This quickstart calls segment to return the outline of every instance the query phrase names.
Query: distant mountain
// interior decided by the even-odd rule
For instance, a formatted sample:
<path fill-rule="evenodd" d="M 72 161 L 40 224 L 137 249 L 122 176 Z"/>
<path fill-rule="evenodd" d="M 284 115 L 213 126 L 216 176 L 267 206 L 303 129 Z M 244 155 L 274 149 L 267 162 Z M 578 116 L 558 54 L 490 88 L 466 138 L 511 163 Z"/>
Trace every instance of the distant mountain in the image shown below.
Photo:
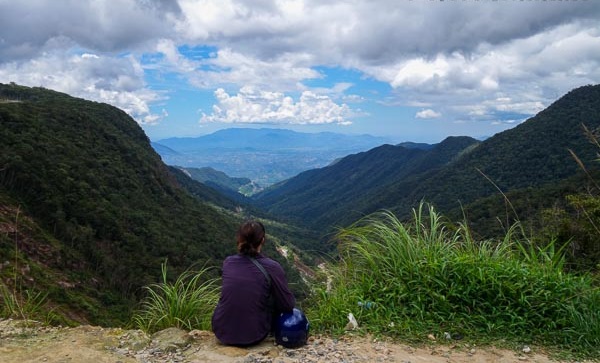
<path fill-rule="evenodd" d="M 406 148 L 408 149 L 412 149 L 412 148 L 416 149 L 420 149 L 427 150 L 433 148 L 435 145 L 424 143 L 407 142 L 403 142 L 399 144 L 397 144 L 397 146 L 401 146 Z"/>
<path fill-rule="evenodd" d="M 266 150 L 278 150 L 282 149 L 293 150 L 316 150 L 368 148 L 389 141 L 385 138 L 368 135 L 349 135 L 329 132 L 311 133 L 303 133 L 285 129 L 263 128 L 256 129 L 250 128 L 231 128 L 217 131 L 208 135 L 192 138 L 166 138 L 156 142 L 179 152 L 185 152 L 210 149 L 243 149 Z"/>
<path fill-rule="evenodd" d="M 262 189 L 248 178 L 233 178 L 224 173 L 208 167 L 204 168 L 194 168 L 172 167 L 184 173 L 190 178 L 201 183 L 206 186 L 218 192 L 221 196 L 225 196 L 232 201 L 246 205 L 252 204 L 252 201 L 246 197 Z"/>
<path fill-rule="evenodd" d="M 110 105 L 87 101 L 45 89 L 0 84 L 0 251 L 0 284 L 18 292 L 39 291 L 48 293 L 48 307 L 61 323 L 76 321 L 106 325 L 126 323 L 142 292 L 141 287 L 159 281 L 161 263 L 168 261 L 170 275 L 174 276 L 184 270 L 201 266 L 219 266 L 225 256 L 235 252 L 235 232 L 241 220 L 248 216 L 239 204 L 175 169 L 169 169 L 151 147 L 148 139 L 138 124 L 124 112 Z M 292 244 L 298 236 L 298 243 L 314 249 L 314 240 L 296 227 L 291 234 L 285 225 L 277 224 L 270 236 L 272 241 Z M 298 273 L 290 270 L 290 265 L 276 253 L 273 243 L 266 245 L 267 253 L 281 262 L 288 270 L 291 281 L 299 281 Z"/>
<path fill-rule="evenodd" d="M 159 144 L 160 143 L 151 142 L 152 147 L 158 154 L 163 155 L 179 155 L 179 153 L 172 149 L 166 146 Z"/>
<path fill-rule="evenodd" d="M 351 221 L 360 217 L 363 212 L 357 207 L 365 195 L 384 189 L 400 180 L 405 180 L 421 173 L 441 167 L 452 161 L 462 153 L 478 144 L 477 140 L 467 137 L 450 137 L 428 150 L 421 148 L 408 148 L 401 146 L 385 145 L 360 153 L 348 156 L 327 167 L 304 172 L 295 177 L 277 184 L 253 196 L 259 206 L 266 208 L 272 213 L 314 226 L 335 224 L 340 221 Z"/>
<path fill-rule="evenodd" d="M 223 172 L 233 177 L 246 177 L 263 187 L 291 177 L 303 171 L 326 166 L 338 158 L 390 142 L 385 138 L 366 135 L 347 135 L 327 132 L 315 133 L 302 133 L 289 130 L 264 128 L 258 129 L 232 128 L 218 131 L 212 134 L 194 138 L 172 138 L 160 140 L 153 144 L 165 163 L 185 167 L 209 167 Z"/>
<path fill-rule="evenodd" d="M 593 130 L 600 127 L 600 85 L 582 87 L 572 91 L 535 116 L 518 126 L 480 142 L 473 139 L 448 139 L 428 150 L 386 146 L 363 153 L 349 156 L 328 167 L 306 172 L 276 185 L 255 196 L 257 203 L 274 213 L 316 228 L 348 224 L 361 216 L 383 208 L 392 210 L 404 215 L 421 200 L 432 202 L 442 211 L 449 211 L 485 197 L 499 194 L 498 188 L 505 192 L 527 188 L 540 188 L 572 177 L 581 171 L 568 150 L 574 151 L 587 165 L 596 165 L 597 152 L 584 135 L 582 124 Z"/>
<path fill-rule="evenodd" d="M 185 171 L 193 179 L 208 185 L 212 185 L 235 192 L 240 193 L 240 189 L 252 183 L 251 179 L 245 178 L 239 178 L 231 177 L 222 172 L 209 167 L 197 168 L 184 168 L 180 168 Z"/>
<path fill-rule="evenodd" d="M 582 171 L 574 160 L 569 150 L 575 152 L 583 162 L 592 167 L 596 166 L 597 151 L 587 138 L 582 128 L 584 124 L 593 131 L 600 126 L 600 85 L 581 87 L 570 92 L 536 115 L 518 126 L 495 135 L 487 139 L 471 152 L 466 154 L 456 162 L 433 175 L 397 184 L 372 196 L 373 206 L 393 198 L 397 206 L 406 206 L 420 199 L 429 200 L 445 210 L 459 207 L 459 203 L 469 203 L 481 198 L 499 193 L 495 186 L 506 192 L 523 188 L 540 187 L 547 184 L 553 184 L 571 177 Z"/>

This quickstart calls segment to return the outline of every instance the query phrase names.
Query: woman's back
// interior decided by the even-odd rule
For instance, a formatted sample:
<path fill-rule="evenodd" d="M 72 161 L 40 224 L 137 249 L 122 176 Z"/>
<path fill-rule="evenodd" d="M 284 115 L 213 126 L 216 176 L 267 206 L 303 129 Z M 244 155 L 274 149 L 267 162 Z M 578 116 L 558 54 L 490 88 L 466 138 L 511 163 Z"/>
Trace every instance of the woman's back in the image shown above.
<path fill-rule="evenodd" d="M 213 315 L 212 325 L 214 333 L 221 342 L 225 344 L 243 345 L 262 340 L 270 330 L 270 313 L 268 309 L 269 292 L 268 283 L 264 275 L 252 262 L 248 257 L 241 255 L 228 256 L 223 264 L 222 289 L 219 303 Z"/>
<path fill-rule="evenodd" d="M 294 307 L 295 299 L 288 287 L 284 271 L 279 263 L 260 254 L 260 250 L 264 242 L 264 226 L 256 222 L 248 222 L 242 226 L 238 232 L 238 246 L 239 254 L 227 257 L 223 263 L 222 274 L 222 287 L 221 296 L 212 318 L 212 329 L 218 339 L 223 343 L 229 345 L 250 345 L 255 344 L 263 340 L 271 330 L 271 323 L 274 315 L 284 312 L 291 312 Z M 262 266 L 270 277 L 267 277 L 253 262 L 252 257 Z"/>

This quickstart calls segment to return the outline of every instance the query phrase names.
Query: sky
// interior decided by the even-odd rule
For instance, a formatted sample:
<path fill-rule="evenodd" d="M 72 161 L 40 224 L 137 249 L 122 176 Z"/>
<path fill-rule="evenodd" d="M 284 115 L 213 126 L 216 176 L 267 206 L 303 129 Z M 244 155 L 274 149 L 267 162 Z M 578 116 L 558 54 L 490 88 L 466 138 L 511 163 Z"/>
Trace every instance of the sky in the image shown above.
<path fill-rule="evenodd" d="M 332 132 L 386 136 L 395 140 L 434 143 L 458 134 L 482 139 L 515 126 L 539 112 L 573 88 L 600 83 L 600 0 L 171 0 L 0 0 L 0 82 L 43 87 L 119 107 L 134 118 L 153 142 L 170 137 L 193 137 L 232 127 L 266 127 L 285 128 L 303 132 Z"/>

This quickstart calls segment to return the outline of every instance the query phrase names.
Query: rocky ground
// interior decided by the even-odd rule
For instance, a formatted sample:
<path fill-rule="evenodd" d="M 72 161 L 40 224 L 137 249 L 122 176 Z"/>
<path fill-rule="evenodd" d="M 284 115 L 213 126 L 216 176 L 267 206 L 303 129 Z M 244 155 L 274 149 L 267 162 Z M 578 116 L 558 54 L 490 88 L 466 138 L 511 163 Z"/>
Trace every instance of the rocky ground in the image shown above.
<path fill-rule="evenodd" d="M 483 348 L 471 346 L 466 343 L 447 344 L 432 340 L 429 345 L 417 347 L 402 343 L 385 341 L 353 335 L 336 338 L 313 335 L 306 346 L 296 349 L 288 349 L 275 345 L 273 339 L 269 338 L 259 345 L 249 348 L 230 347 L 219 344 L 211 332 L 201 331 L 185 331 L 173 328 L 162 331 L 150 336 L 138 330 L 125 330 L 118 328 L 105 328 L 93 326 L 82 326 L 73 328 L 45 327 L 38 323 L 7 319 L 0 321 L 0 363 L 46 362 L 71 362 L 116 363 L 139 362 L 150 363 L 161 362 L 181 363 L 214 362 L 269 363 L 318 362 L 334 363 L 385 362 L 415 363 L 420 362 L 498 362 L 536 362 L 543 363 L 554 362 L 546 355 L 528 347 L 514 351 L 489 347 Z"/>

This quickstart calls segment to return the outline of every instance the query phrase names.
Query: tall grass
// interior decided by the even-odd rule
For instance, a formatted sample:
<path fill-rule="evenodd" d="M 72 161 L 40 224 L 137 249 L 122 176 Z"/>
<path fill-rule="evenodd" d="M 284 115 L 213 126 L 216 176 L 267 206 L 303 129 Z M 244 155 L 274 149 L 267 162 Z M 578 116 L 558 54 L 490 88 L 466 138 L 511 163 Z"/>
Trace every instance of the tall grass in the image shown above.
<path fill-rule="evenodd" d="M 3 283 L 0 283 L 0 316 L 7 318 L 16 318 L 25 320 L 36 319 L 42 319 L 46 323 L 52 320 L 53 316 L 52 312 L 44 312 L 44 306 L 46 302 L 47 294 L 39 292 L 34 292 L 30 290 L 25 290 L 20 293 L 15 290 L 12 290 Z"/>
<path fill-rule="evenodd" d="M 47 293 L 38 292 L 28 289 L 23 289 L 20 284 L 21 278 L 19 275 L 19 249 L 18 245 L 19 229 L 19 220 L 20 210 L 18 207 L 15 214 L 14 251 L 12 278 L 12 289 L 0 279 L 0 317 L 24 319 L 25 321 L 30 320 L 39 319 L 47 323 L 55 318 L 53 311 L 46 311 L 45 306 L 47 298 Z"/>
<path fill-rule="evenodd" d="M 328 267 L 333 279 L 332 291 L 319 290 L 315 292 L 313 307 L 308 311 L 314 328 L 333 332 L 342 330 L 347 322 L 347 314 L 352 311 L 363 330 L 419 340 L 431 333 L 442 336 L 444 332 L 463 335 L 476 340 L 499 339 L 576 349 L 580 352 L 600 355 L 600 292 L 588 275 L 574 275 L 563 272 L 564 257 L 552 241 L 543 249 L 534 246 L 521 236 L 517 239 L 517 226 L 510 229 L 503 240 L 475 242 L 464 225 L 451 230 L 432 206 L 427 208 L 422 203 L 413 213 L 411 223 L 403 224 L 392 213 L 384 212 L 368 217 L 339 233 L 341 261 Z"/>
<path fill-rule="evenodd" d="M 177 327 L 185 329 L 209 329 L 211 316 L 219 297 L 219 285 L 217 280 L 213 278 L 207 278 L 209 269 L 205 268 L 195 272 L 187 271 L 182 274 L 172 283 L 167 280 L 166 262 L 161 265 L 162 273 L 162 282 L 145 287 L 148 296 L 142 301 L 140 310 L 134 314 L 132 319 L 135 326 L 147 332 L 155 332 L 170 327 Z"/>

